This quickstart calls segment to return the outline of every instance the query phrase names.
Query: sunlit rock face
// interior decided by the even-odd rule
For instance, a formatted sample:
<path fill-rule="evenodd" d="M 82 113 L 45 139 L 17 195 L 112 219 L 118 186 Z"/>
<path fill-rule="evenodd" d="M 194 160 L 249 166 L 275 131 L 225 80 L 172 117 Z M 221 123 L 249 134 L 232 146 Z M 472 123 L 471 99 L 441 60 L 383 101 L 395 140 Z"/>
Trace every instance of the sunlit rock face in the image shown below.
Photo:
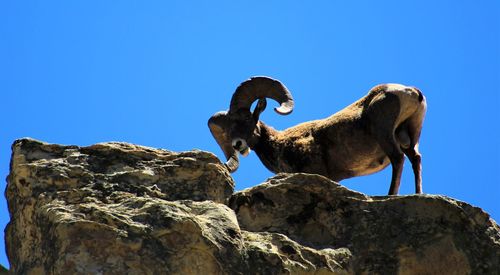
<path fill-rule="evenodd" d="M 13 144 L 11 166 L 6 193 L 11 220 L 6 229 L 7 252 L 13 274 L 472 274 L 494 274 L 500 270 L 500 233 L 498 225 L 480 209 L 446 197 L 426 195 L 370 197 L 347 189 L 321 176 L 302 174 L 280 174 L 257 186 L 233 194 L 234 182 L 224 165 L 212 153 L 195 150 L 187 152 L 174 152 L 124 143 L 103 143 L 85 147 L 50 144 L 30 139 L 20 139 Z"/>
<path fill-rule="evenodd" d="M 229 204 L 236 214 L 241 228 L 258 232 L 265 231 L 283 234 L 305 246 L 316 248 L 344 249 L 349 252 L 349 272 L 359 274 L 494 274 L 500 270 L 500 233 L 498 225 L 481 209 L 447 197 L 430 195 L 392 196 L 369 196 L 349 190 L 322 176 L 303 174 L 280 174 L 262 184 L 235 194 L 231 197 Z"/>

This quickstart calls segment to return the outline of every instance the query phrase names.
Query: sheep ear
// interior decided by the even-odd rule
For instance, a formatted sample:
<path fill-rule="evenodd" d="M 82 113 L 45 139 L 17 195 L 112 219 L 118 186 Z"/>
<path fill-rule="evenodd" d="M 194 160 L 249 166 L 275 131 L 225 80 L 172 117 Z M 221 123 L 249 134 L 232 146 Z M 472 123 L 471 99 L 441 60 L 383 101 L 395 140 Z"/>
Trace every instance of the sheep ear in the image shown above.
<path fill-rule="evenodd" d="M 259 99 L 257 104 L 255 108 L 252 116 L 256 123 L 259 119 L 260 115 L 265 109 L 267 105 L 267 102 L 265 98 L 260 98 L 262 99 Z"/>

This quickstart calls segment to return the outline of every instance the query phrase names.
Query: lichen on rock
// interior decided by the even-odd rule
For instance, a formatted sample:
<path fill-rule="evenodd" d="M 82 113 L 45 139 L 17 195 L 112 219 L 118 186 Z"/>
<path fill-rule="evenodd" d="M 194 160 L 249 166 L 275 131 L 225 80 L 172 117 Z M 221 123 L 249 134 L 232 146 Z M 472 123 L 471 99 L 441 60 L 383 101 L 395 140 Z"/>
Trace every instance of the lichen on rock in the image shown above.
<path fill-rule="evenodd" d="M 447 271 L 456 274 L 493 274 L 500 269 L 500 232 L 497 224 L 480 209 L 446 197 L 425 195 L 380 197 L 371 197 L 347 189 L 321 176 L 302 174 L 280 174 L 257 186 L 233 194 L 234 182 L 224 165 L 213 154 L 197 150 L 180 153 L 123 143 L 103 143 L 85 147 L 49 144 L 31 139 L 22 139 L 14 142 L 6 195 L 11 219 L 6 229 L 6 245 L 12 273 L 17 274 L 442 274 Z"/>

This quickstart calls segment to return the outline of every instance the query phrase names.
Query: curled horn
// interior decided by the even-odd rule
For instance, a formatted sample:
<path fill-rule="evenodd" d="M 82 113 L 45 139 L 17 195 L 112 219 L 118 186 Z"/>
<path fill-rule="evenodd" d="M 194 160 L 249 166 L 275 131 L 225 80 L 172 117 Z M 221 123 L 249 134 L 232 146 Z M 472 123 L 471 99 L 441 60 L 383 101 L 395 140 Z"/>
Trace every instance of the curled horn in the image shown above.
<path fill-rule="evenodd" d="M 227 160 L 225 164 L 229 171 L 232 173 L 237 170 L 239 166 L 239 162 L 237 152 L 233 148 L 231 142 L 232 142 L 228 134 L 229 129 L 228 129 L 230 121 L 227 112 L 222 111 L 215 114 L 209 119 L 208 124 L 210 130 L 213 136 L 223 151 Z"/>
<path fill-rule="evenodd" d="M 258 99 L 265 98 L 270 98 L 275 100 L 281 105 L 274 110 L 281 115 L 286 115 L 292 112 L 294 106 L 294 102 L 290 92 L 288 90 L 280 81 L 264 76 L 259 76 L 257 77 L 253 77 L 241 83 L 239 87 L 236 90 L 231 100 L 229 113 L 231 113 L 243 108 L 249 109 L 253 102 Z"/>

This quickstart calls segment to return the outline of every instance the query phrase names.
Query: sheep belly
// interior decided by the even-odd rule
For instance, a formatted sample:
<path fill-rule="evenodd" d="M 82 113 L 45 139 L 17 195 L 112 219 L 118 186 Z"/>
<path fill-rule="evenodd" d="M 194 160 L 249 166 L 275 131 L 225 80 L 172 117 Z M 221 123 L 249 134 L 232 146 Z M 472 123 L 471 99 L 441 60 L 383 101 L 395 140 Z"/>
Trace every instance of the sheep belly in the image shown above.
<path fill-rule="evenodd" d="M 372 158 L 359 161 L 361 162 L 356 163 L 351 167 L 352 177 L 372 174 L 380 171 L 387 167 L 390 163 L 389 157 L 385 156 L 381 156 L 383 157 Z"/>
<path fill-rule="evenodd" d="M 359 176 L 371 174 L 382 170 L 390 164 L 390 160 L 378 144 L 374 142 L 369 142 L 373 140 L 365 137 L 358 137 L 355 135 L 347 139 L 343 139 L 345 144 L 335 146 L 331 146 L 329 151 L 330 159 L 335 159 L 334 163 L 330 163 L 330 178 L 338 180 Z"/>

